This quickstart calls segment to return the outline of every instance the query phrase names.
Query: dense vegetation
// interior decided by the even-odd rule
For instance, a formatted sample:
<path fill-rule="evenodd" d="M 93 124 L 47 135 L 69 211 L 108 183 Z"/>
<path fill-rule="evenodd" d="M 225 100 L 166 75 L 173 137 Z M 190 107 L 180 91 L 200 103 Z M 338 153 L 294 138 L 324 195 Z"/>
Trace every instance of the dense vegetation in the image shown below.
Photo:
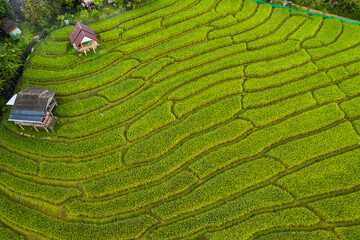
<path fill-rule="evenodd" d="M 54 113 L 61 118 L 55 133 L 38 133 L 28 128 L 24 131 L 4 119 L 0 127 L 0 235 L 8 239 L 129 239 L 282 239 L 351 240 L 360 238 L 360 148 L 360 26 L 318 16 L 310 16 L 245 0 L 157 0 L 139 9 L 90 24 L 98 36 L 100 45 L 96 51 L 80 57 L 67 41 L 71 26 L 57 30 L 36 46 L 23 75 L 21 89 L 31 86 L 46 87 L 56 91 L 59 104 Z"/>

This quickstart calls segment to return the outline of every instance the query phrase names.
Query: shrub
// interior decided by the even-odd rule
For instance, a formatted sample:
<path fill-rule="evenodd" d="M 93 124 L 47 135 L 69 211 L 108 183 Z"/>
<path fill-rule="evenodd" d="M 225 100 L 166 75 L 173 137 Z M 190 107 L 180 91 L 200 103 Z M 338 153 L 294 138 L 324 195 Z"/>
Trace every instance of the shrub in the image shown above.
<path fill-rule="evenodd" d="M 92 13 L 92 17 L 97 18 L 99 17 L 99 11 L 97 10 L 93 10 Z"/>

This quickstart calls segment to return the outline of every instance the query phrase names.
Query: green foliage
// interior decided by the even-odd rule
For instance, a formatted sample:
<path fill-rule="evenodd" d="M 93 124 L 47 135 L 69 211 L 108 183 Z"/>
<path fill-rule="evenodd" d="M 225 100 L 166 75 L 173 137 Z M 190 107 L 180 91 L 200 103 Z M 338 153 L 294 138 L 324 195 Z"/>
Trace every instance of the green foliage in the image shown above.
<path fill-rule="evenodd" d="M 196 19 L 195 17 L 202 14 L 205 15 L 208 15 L 203 13 L 207 12 L 212 6 L 213 6 L 216 1 L 217 0 L 209 0 L 205 1 L 201 1 L 193 7 L 180 12 L 177 14 L 164 18 L 163 23 L 164 26 L 174 25 L 174 24 L 182 22 L 189 19 Z"/>
<path fill-rule="evenodd" d="M 120 58 L 122 57 L 122 53 L 114 52 L 102 56 L 91 61 L 87 61 L 82 63 L 78 63 L 77 65 L 70 69 L 58 70 L 32 69 L 27 69 L 24 73 L 24 78 L 35 81 L 57 81 L 55 80 L 61 81 L 69 79 L 83 76 L 97 71 L 110 65 Z"/>
<path fill-rule="evenodd" d="M 238 66 L 236 67 L 230 68 L 222 70 L 212 74 L 202 77 L 198 78 L 198 79 L 187 84 L 177 89 L 171 93 L 169 97 L 170 99 L 179 100 L 183 99 L 202 90 L 203 89 L 216 83 L 219 82 L 235 78 L 236 79 L 241 78 L 244 76 L 243 71 L 244 67 L 242 66 Z"/>
<path fill-rule="evenodd" d="M 127 54 L 152 46 L 163 41 L 179 35 L 179 33 L 183 33 L 187 31 L 192 30 L 200 26 L 210 22 L 220 17 L 213 11 L 211 12 L 204 14 L 186 21 L 180 23 L 173 26 L 169 26 L 168 28 L 163 28 L 157 32 L 146 35 L 145 36 L 127 44 L 119 47 L 119 50 Z M 207 30 L 210 30 L 210 27 L 206 27 Z"/>
<path fill-rule="evenodd" d="M 36 232 L 50 236 L 55 238 L 59 236 L 65 240 L 90 239 L 94 238 L 99 239 L 103 238 L 108 239 L 135 238 L 140 236 L 147 228 L 156 223 L 156 219 L 148 215 L 141 215 L 131 218 L 125 219 L 110 223 L 102 224 L 92 224 L 80 222 L 67 222 L 54 218 L 48 216 L 40 212 L 18 204 L 8 199 L 4 195 L 0 195 L 0 213 L 1 217 L 9 221 L 14 222 L 24 228 L 32 230 Z"/>
<path fill-rule="evenodd" d="M 31 66 L 35 68 L 66 68 L 72 65 L 76 62 L 78 61 L 78 58 L 76 56 L 72 55 L 68 55 L 56 57 L 52 58 L 53 57 L 44 57 L 39 55 L 35 55 L 31 60 Z"/>
<path fill-rule="evenodd" d="M 118 39 L 120 35 L 124 30 L 121 28 L 117 28 L 106 32 L 101 33 L 100 36 L 101 40 L 105 42 L 114 40 Z"/>
<path fill-rule="evenodd" d="M 270 5 L 262 4 L 260 4 L 255 14 L 250 18 L 239 23 L 226 28 L 221 29 L 212 31 L 209 35 L 209 39 L 221 38 L 222 37 L 228 36 L 232 36 L 246 31 L 256 27 L 262 24 L 271 14 L 272 9 Z M 236 17 L 238 18 L 237 14 Z"/>
<path fill-rule="evenodd" d="M 92 217 L 107 216 L 135 210 L 152 203 L 160 201 L 182 192 L 187 189 L 192 185 L 197 182 L 197 178 L 192 174 L 186 171 L 184 171 L 156 185 L 152 185 L 147 188 L 131 192 L 112 199 L 99 202 L 90 201 L 88 202 L 80 200 L 75 200 L 66 204 L 66 207 L 72 216 L 88 216 Z"/>
<path fill-rule="evenodd" d="M 121 24 L 133 19 L 139 18 L 143 16 L 151 13 L 155 13 L 161 9 L 170 5 L 177 1 L 175 0 L 159 0 L 151 3 L 138 9 L 135 11 L 130 11 L 125 14 L 121 14 L 115 15 L 106 19 L 97 21 L 93 23 L 89 24 L 89 25 L 93 30 L 96 34 L 104 32 L 112 29 L 120 25 Z"/>
<path fill-rule="evenodd" d="M 50 35 L 51 38 L 55 41 L 65 41 L 69 40 L 69 36 L 74 27 L 75 26 L 67 26 L 62 28 L 61 28 L 51 32 Z"/>
<path fill-rule="evenodd" d="M 1 149 L 0 147 L 0 155 L 2 156 L 0 160 L 0 164 L 12 168 L 10 169 L 14 169 L 23 173 L 29 174 L 36 175 L 38 170 L 37 164 L 36 162 L 29 159 L 23 157 L 12 152 L 6 150 L 2 147 Z"/>
<path fill-rule="evenodd" d="M 318 89 L 313 92 L 314 97 L 319 104 L 322 104 L 327 102 L 334 101 L 342 99 L 347 96 L 335 85 L 333 85 L 327 87 Z"/>
<path fill-rule="evenodd" d="M 189 168 L 196 172 L 201 177 L 207 176 L 217 170 L 239 160 L 253 156 L 266 148 L 271 146 L 284 140 L 302 134 L 316 130 L 322 127 L 328 126 L 333 123 L 344 118 L 344 113 L 340 110 L 336 104 L 329 104 L 324 106 L 302 113 L 272 126 L 258 130 L 249 135 L 245 138 L 233 144 L 217 149 L 206 155 L 201 157 L 192 163 Z"/>
<path fill-rule="evenodd" d="M 188 113 L 193 111 L 198 108 L 202 106 L 210 103 L 226 96 L 242 93 L 242 85 L 243 80 L 236 79 L 220 83 L 209 88 L 196 95 L 190 97 L 184 100 L 175 103 L 174 107 L 174 111 L 175 115 L 179 118 Z"/>
<path fill-rule="evenodd" d="M 360 91 L 360 76 L 356 76 L 344 81 L 343 81 L 339 84 L 338 85 L 341 91 L 345 93 L 348 96 L 354 95 L 359 93 Z"/>
<path fill-rule="evenodd" d="M 97 10 L 93 10 L 91 14 L 93 16 L 91 17 L 98 18 L 99 16 L 99 11 Z"/>
<path fill-rule="evenodd" d="M 73 102 L 62 104 L 59 105 L 56 109 L 54 114 L 58 115 L 59 116 L 75 116 L 84 114 L 100 108 L 101 107 L 107 104 L 107 102 L 104 98 L 95 96 L 94 97 L 88 98 L 82 100 L 78 100 Z"/>
<path fill-rule="evenodd" d="M 260 236 L 260 237 L 256 239 L 260 240 L 336 240 L 338 239 L 336 235 L 331 231 L 321 230 L 315 230 L 313 231 L 294 231 L 280 232 L 272 233 Z"/>
<path fill-rule="evenodd" d="M 230 37 L 226 37 L 224 38 L 207 41 L 206 42 L 190 46 L 187 47 L 171 53 L 168 55 L 173 58 L 177 61 L 180 61 L 188 59 L 197 55 L 212 51 L 217 49 L 220 48 L 228 46 L 232 44 L 232 41 Z"/>
<path fill-rule="evenodd" d="M 322 21 L 323 23 L 323 18 L 320 16 L 309 16 L 309 18 L 310 20 L 306 22 L 293 34 L 288 38 L 290 39 L 302 41 L 312 37 L 317 31 L 321 26 Z"/>
<path fill-rule="evenodd" d="M 348 72 L 352 74 L 355 74 L 360 73 L 360 62 L 357 62 L 350 64 L 346 66 L 347 73 Z"/>
<path fill-rule="evenodd" d="M 309 206 L 321 215 L 325 220 L 329 222 L 348 221 L 355 220 L 360 217 L 360 210 L 358 207 L 360 204 L 360 191 L 340 196 L 329 198 L 322 200 L 314 202 L 309 203 Z"/>
<path fill-rule="evenodd" d="M 243 0 L 221 0 L 221 1 L 216 7 L 216 12 L 222 14 L 220 15 L 225 16 L 237 13 L 243 3 Z"/>
<path fill-rule="evenodd" d="M 278 184 L 289 190 L 292 194 L 298 198 L 303 198 L 343 189 L 348 189 L 358 184 L 360 175 L 356 174 L 360 171 L 360 160 L 359 155 L 360 153 L 359 148 L 327 159 L 326 159 L 309 166 L 282 178 L 277 181 Z"/>
<path fill-rule="evenodd" d="M 348 77 L 349 74 L 343 66 L 340 66 L 329 70 L 328 72 L 327 70 L 327 74 L 334 82 L 337 81 L 341 80 Z"/>
<path fill-rule="evenodd" d="M 122 39 L 125 40 L 133 39 L 134 38 L 144 35 L 148 33 L 156 30 L 160 28 L 161 28 L 161 19 L 156 19 L 152 21 L 150 21 L 148 22 L 135 27 L 125 31 L 122 35 Z"/>
<path fill-rule="evenodd" d="M 266 89 L 262 91 L 252 92 L 246 95 L 243 102 L 245 108 L 257 107 L 266 104 L 272 103 L 290 96 L 310 91 L 311 90 L 325 85 L 331 82 L 331 78 L 330 80 L 325 73 L 321 72 L 306 78 L 299 81 L 291 82 L 289 84 L 278 86 L 280 87 Z"/>
<path fill-rule="evenodd" d="M 210 22 L 210 26 L 212 26 L 216 28 L 223 28 L 234 24 L 237 23 L 238 19 L 231 15 L 228 16 L 224 17 L 211 23 Z"/>
<path fill-rule="evenodd" d="M 291 69 L 272 74 L 266 77 L 258 78 L 250 78 L 245 81 L 244 87 L 246 91 L 252 91 L 265 89 L 271 87 L 272 87 L 293 81 L 298 80 L 318 71 L 317 67 L 312 63 L 307 63 L 297 67 L 291 68 Z M 276 66 L 276 64 L 270 64 L 272 65 Z M 256 69 L 253 70 L 256 71 Z"/>
<path fill-rule="evenodd" d="M 309 226 L 317 224 L 320 220 L 316 215 L 306 208 L 302 207 L 292 208 L 275 212 L 269 213 L 264 213 L 253 217 L 239 224 L 237 224 L 232 227 L 212 233 L 206 234 L 207 238 L 212 240 L 215 239 L 246 239 L 258 232 L 271 228 L 278 227 L 303 226 Z"/>
<path fill-rule="evenodd" d="M 219 207 L 207 211 L 173 223 L 165 226 L 160 227 L 150 234 L 150 239 L 171 239 L 175 237 L 182 237 L 208 227 L 219 226 L 225 222 L 230 221 L 243 216 L 252 211 L 265 207 L 274 206 L 283 203 L 291 202 L 292 200 L 291 196 L 284 191 L 274 186 L 270 186 L 251 192 L 239 197 L 236 199 L 231 201 L 227 201 Z"/>
<path fill-rule="evenodd" d="M 8 188 L 13 190 L 13 191 L 44 200 L 55 204 L 59 204 L 64 202 L 68 199 L 74 197 L 80 196 L 81 192 L 76 189 L 67 188 L 56 186 L 39 184 L 19 178 L 13 176 L 7 173 L 0 172 L 0 176 L 1 184 Z"/>
<path fill-rule="evenodd" d="M 132 73 L 132 77 L 136 77 L 146 79 L 144 80 L 149 80 L 151 77 L 159 72 L 165 67 L 170 64 L 174 63 L 174 60 L 170 58 L 161 58 L 159 59 L 154 61 L 139 69 Z"/>
<path fill-rule="evenodd" d="M 85 162 L 70 163 L 60 162 L 53 162 L 43 161 L 40 163 L 40 167 L 39 176 L 43 177 L 59 179 L 65 180 L 69 180 L 82 179 L 92 177 L 98 175 L 102 173 L 110 172 L 122 167 L 121 154 L 116 152 L 115 154 L 107 155 L 94 159 L 91 158 Z"/>
<path fill-rule="evenodd" d="M 111 87 L 105 89 L 97 93 L 101 96 L 102 96 L 107 99 L 111 102 L 114 102 L 130 94 L 140 88 L 144 83 L 144 81 L 140 79 L 126 79 Z"/>
<path fill-rule="evenodd" d="M 153 110 L 147 113 L 132 124 L 130 126 L 128 130 L 127 131 L 127 137 L 129 140 L 133 140 L 141 137 L 148 134 L 153 131 L 162 127 L 176 120 L 175 116 L 171 113 L 172 102 L 166 102 Z"/>
<path fill-rule="evenodd" d="M 331 43 L 336 40 L 339 35 L 341 34 L 342 30 L 342 22 L 338 20 L 334 19 L 328 19 L 330 18 L 323 20 L 323 24 L 314 39 L 308 40 L 305 41 L 302 46 L 306 48 L 318 47 L 327 45 Z"/>
<path fill-rule="evenodd" d="M 255 12 L 256 12 L 258 5 L 257 6 L 256 2 L 248 0 L 244 0 L 243 3 L 242 9 L 237 13 L 236 13 L 235 17 L 240 21 L 243 21 L 249 18 Z"/>
<path fill-rule="evenodd" d="M 333 43 L 327 46 L 318 48 L 308 49 L 308 51 L 309 55 L 313 58 L 319 58 L 330 55 L 334 53 L 338 52 L 351 47 L 359 43 L 360 35 L 360 26 L 358 25 L 347 23 L 343 23 L 343 29 L 342 33 L 338 39 Z"/>
<path fill-rule="evenodd" d="M 268 45 L 275 44 L 284 40 L 293 32 L 299 27 L 306 21 L 306 18 L 301 16 L 293 16 L 289 18 L 276 30 L 276 31 L 271 34 L 264 37 L 260 39 L 258 39 L 248 43 L 248 49 L 253 49 L 263 47 Z"/>
<path fill-rule="evenodd" d="M 245 69 L 245 75 L 251 77 L 256 77 L 273 74 L 282 70 L 286 70 L 292 68 L 310 61 L 311 57 L 309 56 L 305 50 L 300 50 L 302 51 L 292 54 L 290 54 L 285 57 L 278 59 L 265 61 L 251 64 Z"/>
<path fill-rule="evenodd" d="M 229 196 L 255 184 L 259 183 L 285 170 L 284 166 L 278 162 L 269 158 L 261 158 L 238 166 L 229 170 L 227 170 L 217 175 L 204 183 L 185 196 L 172 201 L 171 200 L 156 207 L 151 210 L 163 219 L 167 219 L 189 212 L 193 211 L 217 201 L 225 197 Z M 257 175 L 254 175 L 253 173 L 256 168 Z"/>
<path fill-rule="evenodd" d="M 289 167 L 300 164 L 307 160 L 322 156 L 351 146 L 354 146 L 359 143 L 360 139 L 350 122 L 345 122 L 334 127 L 319 133 L 292 141 L 271 149 L 267 154 L 281 161 Z"/>
<path fill-rule="evenodd" d="M 90 156 L 104 152 L 108 151 L 115 147 L 118 147 L 125 144 L 124 132 L 124 128 L 120 127 L 101 134 L 101 136 L 95 136 L 91 138 L 77 141 L 69 142 L 62 142 L 48 141 L 41 139 L 25 138 L 10 132 L 3 128 L 0 129 L 0 144 L 11 147 L 13 149 L 17 149 L 23 153 L 31 153 L 36 155 L 45 156 L 50 156 L 51 158 L 64 157 L 85 157 Z"/>
<path fill-rule="evenodd" d="M 156 162 L 141 165 L 126 169 L 115 174 L 104 177 L 96 180 L 85 182 L 83 185 L 86 195 L 93 196 L 100 196 L 121 191 L 130 188 L 149 183 L 160 179 L 168 175 L 203 152 L 216 146 L 219 144 L 234 140 L 242 135 L 247 131 L 252 128 L 251 124 L 243 120 L 235 120 L 226 124 L 222 125 L 203 134 L 195 137 L 185 142 L 168 155 Z"/>
<path fill-rule="evenodd" d="M 176 49 L 184 47 L 195 43 L 200 42 L 206 39 L 207 33 L 212 29 L 208 27 L 200 27 L 182 35 L 182 36 L 163 42 L 150 48 L 140 52 L 134 55 L 134 58 L 137 59 L 142 62 L 146 62 L 155 58 L 163 54 L 168 53 L 172 58 L 172 51 Z M 177 52 L 179 51 L 175 51 L 175 53 Z"/>
<path fill-rule="evenodd" d="M 246 47 L 246 45 L 242 43 L 238 44 L 228 46 L 221 48 L 219 48 L 213 51 L 199 55 L 185 61 L 177 62 L 168 66 L 161 72 L 154 77 L 152 81 L 154 82 L 158 82 L 167 78 L 177 73 L 188 69 L 193 67 L 202 65 L 209 62 L 213 61 L 219 58 L 219 56 L 226 56 L 245 51 Z"/>
<path fill-rule="evenodd" d="M 209 128 L 227 120 L 233 116 L 237 112 L 241 110 L 241 96 L 237 95 L 225 98 L 213 104 L 203 108 L 174 125 L 152 136 L 129 147 L 124 159 L 127 164 L 132 164 L 149 161 L 162 155 L 168 151 L 185 138 L 195 133 L 199 133 Z"/>
<path fill-rule="evenodd" d="M 0 224 L 0 237 L 1 235 L 4 239 L 11 240 L 23 240 L 25 239 L 24 236 L 23 236 L 9 228 L 4 226 L 5 225 Z"/>
<path fill-rule="evenodd" d="M 43 54 L 53 55 L 57 55 L 66 54 L 68 50 L 69 44 L 70 46 L 69 42 L 62 42 L 46 41 L 41 44 L 41 50 L 45 53 Z"/>
<path fill-rule="evenodd" d="M 11 5 L 10 5 L 9 1 L 5 0 L 0 0 L 0 19 L 1 19 L 6 16 L 9 17 L 13 14 L 13 10 Z"/>
<path fill-rule="evenodd" d="M 79 16 L 82 22 L 83 21 L 84 21 L 88 19 L 89 17 L 89 12 L 87 10 L 84 10 L 80 11 L 80 12 Z"/>
<path fill-rule="evenodd" d="M 343 239 L 358 239 L 360 236 L 360 225 L 353 225 L 355 226 L 344 227 L 340 227 L 335 229 Z"/>
<path fill-rule="evenodd" d="M 358 117 L 360 114 L 360 97 L 356 97 L 356 98 L 351 99 L 343 102 L 339 105 L 341 109 L 345 112 L 346 116 L 350 118 Z"/>
<path fill-rule="evenodd" d="M 302 111 L 308 108 L 315 106 L 317 102 L 313 98 L 311 93 L 306 93 L 301 95 L 271 104 L 260 108 L 250 109 L 240 114 L 239 117 L 240 118 L 246 119 L 253 123 L 255 126 L 259 126 L 266 125 L 297 112 Z"/>
<path fill-rule="evenodd" d="M 260 38 L 269 34 L 276 30 L 280 25 L 284 21 L 288 18 L 289 18 L 289 12 L 287 9 L 275 8 L 272 13 L 269 19 L 263 24 L 255 28 L 243 33 L 236 35 L 232 38 L 235 43 L 244 42 L 249 42 L 255 40 Z"/>

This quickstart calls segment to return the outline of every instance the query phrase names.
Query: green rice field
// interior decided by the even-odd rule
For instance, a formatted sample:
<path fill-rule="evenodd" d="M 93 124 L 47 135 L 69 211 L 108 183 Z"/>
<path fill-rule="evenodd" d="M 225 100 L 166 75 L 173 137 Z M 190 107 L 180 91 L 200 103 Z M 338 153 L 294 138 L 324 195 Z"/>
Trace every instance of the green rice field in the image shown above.
<path fill-rule="evenodd" d="M 54 133 L 39 132 L 26 127 L 24 131 L 4 117 L 0 129 L 0 239 L 61 239 L 65 240 L 130 239 L 204 239 L 315 240 L 360 240 L 360 25 L 256 3 L 250 0 L 148 0 L 144 7 L 89 24 L 97 35 L 100 44 L 96 51 L 80 56 L 70 44 L 68 37 L 74 26 L 65 27 L 54 31 L 37 45 L 27 62 L 19 87 L 23 89 L 29 86 L 45 87 L 57 92 L 56 97 L 59 105 L 53 113 L 60 118 Z"/>

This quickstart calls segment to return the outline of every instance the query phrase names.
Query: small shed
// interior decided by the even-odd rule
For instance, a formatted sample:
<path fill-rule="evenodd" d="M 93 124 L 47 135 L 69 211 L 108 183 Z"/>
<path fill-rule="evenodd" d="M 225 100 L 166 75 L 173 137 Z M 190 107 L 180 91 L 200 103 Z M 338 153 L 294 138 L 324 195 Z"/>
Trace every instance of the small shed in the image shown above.
<path fill-rule="evenodd" d="M 98 45 L 98 41 L 94 32 L 90 27 L 82 23 L 78 22 L 77 22 L 74 28 L 70 34 L 69 37 L 71 43 L 76 50 L 80 52 L 84 52 L 86 55 L 86 51 L 93 49 L 94 53 Z"/>
<path fill-rule="evenodd" d="M 34 127 L 37 132 L 38 128 L 45 129 L 48 133 L 48 129 L 53 130 L 54 125 L 55 125 L 59 118 L 53 117 L 52 111 L 57 103 L 54 97 L 56 93 L 55 91 L 50 91 L 46 88 L 28 87 L 12 97 L 6 105 L 14 105 L 7 121 L 12 121 L 23 129 L 23 126 L 29 126 Z"/>
<path fill-rule="evenodd" d="M 18 27 L 17 23 L 10 19 L 5 17 L 5 18 L 2 19 L 0 25 L 0 30 L 10 35 L 11 36 L 15 36 L 21 34 L 21 30 Z"/>

